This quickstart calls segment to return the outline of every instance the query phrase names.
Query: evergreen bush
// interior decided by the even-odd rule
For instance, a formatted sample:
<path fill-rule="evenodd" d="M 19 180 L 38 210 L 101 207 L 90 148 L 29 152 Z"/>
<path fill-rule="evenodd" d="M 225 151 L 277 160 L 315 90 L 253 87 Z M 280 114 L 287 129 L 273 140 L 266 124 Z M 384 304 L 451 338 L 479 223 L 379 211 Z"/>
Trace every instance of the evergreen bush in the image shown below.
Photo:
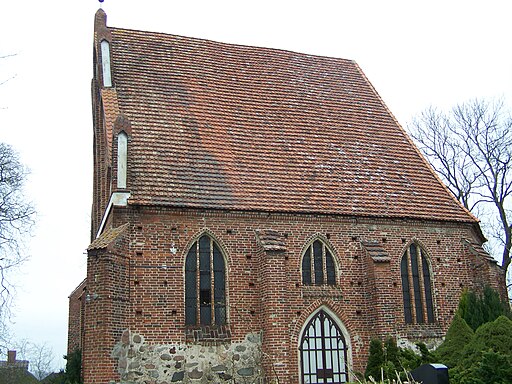
<path fill-rule="evenodd" d="M 468 343 L 473 339 L 474 333 L 472 329 L 461 316 L 457 312 L 447 332 L 445 340 L 437 349 L 434 353 L 435 359 L 441 362 L 450 368 L 454 368 L 461 360 L 463 350 Z"/>
<path fill-rule="evenodd" d="M 462 357 L 460 362 L 450 373 L 455 384 L 479 384 L 488 383 L 499 384 L 512 382 L 512 321 L 504 316 L 500 316 L 495 321 L 486 323 L 479 327 L 471 341 L 467 344 L 462 353 Z M 496 365 L 501 364 L 507 364 L 505 367 Z"/>
<path fill-rule="evenodd" d="M 479 296 L 474 291 L 465 290 L 462 294 L 459 302 L 458 313 L 475 332 L 478 327 L 485 323 L 493 321 L 502 315 L 509 317 L 511 317 L 510 308 L 509 304 L 501 300 L 499 293 L 488 286 L 483 289 L 483 294 Z"/>
<path fill-rule="evenodd" d="M 383 367 L 385 360 L 383 346 L 381 340 L 377 339 L 372 339 L 370 342 L 369 351 L 369 355 L 367 365 L 365 372 L 365 377 L 368 378 L 371 376 L 378 381 L 381 377 L 381 367 Z"/>

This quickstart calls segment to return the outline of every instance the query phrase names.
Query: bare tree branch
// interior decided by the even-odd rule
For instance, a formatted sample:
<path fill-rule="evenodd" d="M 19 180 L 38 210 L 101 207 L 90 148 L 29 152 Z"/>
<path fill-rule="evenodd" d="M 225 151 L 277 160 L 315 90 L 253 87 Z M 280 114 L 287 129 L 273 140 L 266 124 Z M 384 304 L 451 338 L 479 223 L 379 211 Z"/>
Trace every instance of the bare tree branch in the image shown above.
<path fill-rule="evenodd" d="M 26 260 L 24 244 L 25 237 L 29 236 L 34 222 L 35 211 L 32 205 L 25 200 L 23 187 L 28 171 L 20 162 L 18 154 L 8 145 L 0 142 L 0 324 L 0 340 L 6 336 L 1 333 L 5 328 L 3 322 L 9 317 L 14 288 L 9 279 L 9 273 L 18 267 Z"/>
<path fill-rule="evenodd" d="M 409 128 L 411 135 L 434 169 L 459 201 L 469 210 L 485 218 L 484 212 L 494 212 L 487 221 L 482 221 L 482 226 L 490 231 L 490 236 L 501 243 L 501 264 L 506 270 L 511 262 L 512 229 L 510 208 L 512 201 L 512 120 L 503 100 L 492 101 L 474 100 L 456 106 L 448 113 L 441 112 L 434 108 L 429 108 L 415 118 Z"/>

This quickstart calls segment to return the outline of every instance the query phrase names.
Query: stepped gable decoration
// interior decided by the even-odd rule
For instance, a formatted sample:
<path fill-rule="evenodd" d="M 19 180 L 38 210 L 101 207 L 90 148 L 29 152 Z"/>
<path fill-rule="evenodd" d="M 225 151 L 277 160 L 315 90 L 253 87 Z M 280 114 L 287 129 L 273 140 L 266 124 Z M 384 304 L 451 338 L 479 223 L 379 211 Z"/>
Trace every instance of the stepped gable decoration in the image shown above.
<path fill-rule="evenodd" d="M 204 209 L 257 210 L 270 212 L 312 213 L 429 219 L 477 223 L 476 219 L 449 193 L 384 104 L 355 61 L 266 48 L 250 47 L 166 34 L 105 27 L 105 12 L 98 10 L 96 33 L 111 37 L 111 66 L 119 111 L 131 121 L 130 170 L 136 177 L 130 185 L 132 204 L 151 204 Z M 105 110 L 116 109 L 109 98 L 104 98 Z"/>

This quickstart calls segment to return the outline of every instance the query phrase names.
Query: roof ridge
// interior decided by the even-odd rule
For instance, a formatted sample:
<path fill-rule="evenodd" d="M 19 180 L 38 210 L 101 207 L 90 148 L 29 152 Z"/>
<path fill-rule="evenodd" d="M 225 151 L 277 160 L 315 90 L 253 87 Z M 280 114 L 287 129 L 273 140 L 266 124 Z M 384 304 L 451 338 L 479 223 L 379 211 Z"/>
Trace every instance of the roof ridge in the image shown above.
<path fill-rule="evenodd" d="M 133 32 L 143 34 L 150 34 L 158 36 L 188 40 L 216 44 L 231 47 L 235 47 L 256 50 L 264 50 L 287 53 L 295 54 L 319 58 L 330 59 L 337 61 L 343 61 L 353 63 L 355 63 L 355 60 L 333 56 L 303 52 L 284 48 L 268 47 L 248 44 L 240 43 L 232 43 L 208 38 L 169 33 L 169 32 L 148 31 L 139 29 L 135 29 L 115 27 L 107 27 L 112 32 L 124 32 L 129 33 Z"/>

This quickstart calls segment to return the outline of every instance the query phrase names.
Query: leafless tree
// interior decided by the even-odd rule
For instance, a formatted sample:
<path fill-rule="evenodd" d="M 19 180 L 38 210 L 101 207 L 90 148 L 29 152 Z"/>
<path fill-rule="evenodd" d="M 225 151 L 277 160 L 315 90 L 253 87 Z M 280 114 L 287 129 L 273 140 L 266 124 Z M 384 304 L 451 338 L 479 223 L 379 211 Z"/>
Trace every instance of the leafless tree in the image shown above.
<path fill-rule="evenodd" d="M 4 143 L 0 143 L 0 320 L 4 319 L 9 310 L 12 298 L 12 291 L 13 287 L 8 278 L 10 272 L 18 266 L 25 260 L 24 251 L 24 239 L 30 232 L 34 222 L 35 211 L 32 205 L 26 201 L 23 191 L 23 187 L 27 174 L 26 168 L 21 164 L 17 152 L 10 146 Z"/>
<path fill-rule="evenodd" d="M 429 108 L 414 119 L 409 127 L 409 131 L 421 150 L 450 190 L 464 206 L 482 220 L 484 230 L 489 231 L 488 235 L 500 243 L 499 251 L 503 268 L 507 269 L 511 262 L 512 228 L 512 200 L 512 119 L 503 99 L 490 101 L 476 99 L 456 106 L 447 114 L 434 108 Z"/>
<path fill-rule="evenodd" d="M 29 362 L 29 371 L 40 381 L 54 371 L 53 363 L 55 358 L 52 348 L 45 343 L 40 344 L 29 341 L 30 340 L 23 339 L 11 348 L 17 351 L 17 358 L 20 360 L 25 360 Z"/>

